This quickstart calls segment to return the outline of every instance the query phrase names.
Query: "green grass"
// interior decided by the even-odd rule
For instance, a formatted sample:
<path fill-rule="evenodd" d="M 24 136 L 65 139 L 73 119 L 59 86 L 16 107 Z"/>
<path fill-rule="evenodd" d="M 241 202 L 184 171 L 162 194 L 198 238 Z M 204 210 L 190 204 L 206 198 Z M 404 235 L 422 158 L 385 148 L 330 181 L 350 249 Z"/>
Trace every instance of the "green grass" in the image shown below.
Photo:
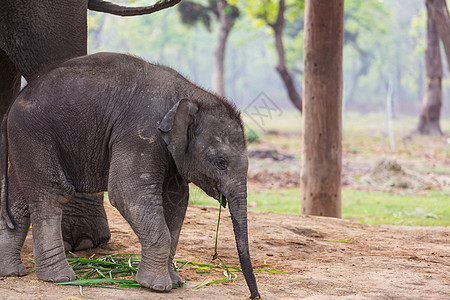
<path fill-rule="evenodd" d="M 143 287 L 137 282 L 135 278 L 141 258 L 140 255 L 129 253 L 121 253 L 109 254 L 95 253 L 90 257 L 102 255 L 96 259 L 80 257 L 69 251 L 72 257 L 67 259 L 69 264 L 75 272 L 77 279 L 75 280 L 63 282 L 57 282 L 58 285 L 72 285 L 79 286 L 81 296 L 92 298 L 83 294 L 82 287 L 97 287 L 123 289 L 126 288 L 139 288 Z M 195 268 L 195 272 L 201 274 L 206 273 L 203 282 L 195 286 L 196 289 L 210 285 L 244 279 L 241 268 L 227 265 L 216 253 L 211 259 L 209 263 L 204 263 L 181 260 L 175 261 L 173 265 L 174 270 L 178 273 L 180 269 L 186 266 L 190 266 Z M 265 268 L 270 265 L 265 263 L 252 270 L 256 272 L 266 272 L 274 274 L 294 274 L 294 273 Z M 215 273 L 214 278 L 209 278 L 209 275 Z M 176 289 L 179 285 L 173 285 L 172 288 Z M 34 263 L 34 259 L 26 259 Z M 221 277 L 217 279 L 217 275 Z"/>
<path fill-rule="evenodd" d="M 448 192 L 438 191 L 430 191 L 423 195 L 418 196 L 404 195 L 398 195 L 386 193 L 348 190 L 344 190 L 343 195 L 343 218 L 350 219 L 369 224 L 385 224 L 404 225 L 427 226 L 450 226 L 450 196 Z"/>
<path fill-rule="evenodd" d="M 450 226 L 450 196 L 448 192 L 440 191 L 430 191 L 423 195 L 418 196 L 406 195 L 398 195 L 380 192 L 347 190 L 344 188 L 342 198 L 342 206 L 343 218 L 374 225 L 383 224 L 425 226 Z M 248 198 L 249 210 L 269 211 L 279 213 L 296 214 L 300 214 L 300 189 L 283 189 L 281 190 L 269 190 L 257 192 L 249 192 Z M 218 205 L 217 201 L 209 197 L 196 187 L 191 187 L 191 204 L 215 206 Z"/>

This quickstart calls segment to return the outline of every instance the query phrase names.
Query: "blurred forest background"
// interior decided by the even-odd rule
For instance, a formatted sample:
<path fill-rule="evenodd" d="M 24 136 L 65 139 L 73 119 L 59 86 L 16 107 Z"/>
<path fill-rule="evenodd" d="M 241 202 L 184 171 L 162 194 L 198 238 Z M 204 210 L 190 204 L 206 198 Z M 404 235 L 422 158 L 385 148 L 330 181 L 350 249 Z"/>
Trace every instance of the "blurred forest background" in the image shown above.
<path fill-rule="evenodd" d="M 372 0 L 345 0 L 344 85 L 344 113 L 350 111 L 384 113 L 389 81 L 393 89 L 394 113 L 420 115 L 425 82 L 426 16 L 424 0 L 404 0 L 394 1 Z M 211 90 L 215 48 L 218 40 L 219 22 L 213 14 L 205 12 L 200 21 L 192 25 L 182 23 L 179 10 L 182 6 L 178 5 L 173 8 L 161 11 L 150 16 L 126 18 L 93 12 L 89 12 L 89 52 L 110 51 L 129 53 L 139 56 L 149 61 L 171 66 L 201 86 Z M 262 13 L 263 9 L 268 19 L 274 19 L 278 9 L 277 1 L 243 0 L 229 2 L 237 7 L 239 14 L 229 35 L 226 51 L 225 66 L 225 96 L 235 102 L 239 108 L 244 108 L 262 92 L 282 109 L 294 109 L 281 79 L 275 68 L 278 60 L 273 31 L 265 22 Z M 283 39 L 286 55 L 286 64 L 293 77 L 297 89 L 301 95 L 304 23 L 304 1 L 287 1 L 286 6 Z M 444 58 L 443 101 L 443 118 L 449 110 L 446 100 L 450 91 L 450 83 Z M 146 0 L 120 1 L 131 6 L 148 5 Z M 209 0 L 195 0 L 194 2 L 205 7 L 209 5 Z"/>
<path fill-rule="evenodd" d="M 450 89 L 446 59 L 442 59 L 443 66 L 441 124 L 445 136 L 431 136 L 411 135 L 419 122 L 426 82 L 425 53 L 427 46 L 427 12 L 424 0 L 402 0 L 394 1 L 372 0 L 345 0 L 344 41 L 343 138 L 342 207 L 344 218 L 372 224 L 434 225 L 449 226 L 450 207 L 448 203 L 450 187 L 450 141 L 448 134 L 450 122 L 446 117 L 450 111 L 447 101 Z M 300 214 L 300 176 L 302 123 L 300 114 L 292 103 L 280 74 L 280 62 L 275 40 L 275 24 L 278 19 L 279 3 L 285 2 L 283 38 L 286 68 L 291 75 L 298 94 L 302 95 L 304 16 L 304 0 L 226 0 L 235 7 L 222 10 L 234 18 L 226 47 L 224 71 L 224 96 L 233 102 L 242 110 L 249 143 L 248 152 L 250 165 L 248 177 L 249 189 L 249 209 Z M 89 52 L 112 51 L 132 54 L 174 68 L 194 82 L 209 90 L 214 90 L 213 77 L 216 64 L 215 53 L 223 23 L 219 22 L 217 6 L 220 0 L 182 0 L 178 5 L 151 15 L 129 18 L 89 12 Z M 211 200 L 197 189 L 191 189 L 191 199 L 193 204 L 212 205 Z M 120 4 L 135 6 L 152 4 L 147 0 L 128 0 Z M 198 13 L 197 17 L 184 14 L 184 23 L 181 12 L 189 9 Z M 393 107 L 387 105 L 392 99 Z"/>

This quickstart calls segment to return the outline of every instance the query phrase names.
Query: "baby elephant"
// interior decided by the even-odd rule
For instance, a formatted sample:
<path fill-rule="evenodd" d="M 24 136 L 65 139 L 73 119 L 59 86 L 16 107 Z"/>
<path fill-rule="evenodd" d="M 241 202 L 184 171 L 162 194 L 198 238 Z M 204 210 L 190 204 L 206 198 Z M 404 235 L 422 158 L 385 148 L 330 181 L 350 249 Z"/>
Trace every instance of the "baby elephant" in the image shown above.
<path fill-rule="evenodd" d="M 247 194 L 246 185 L 248 164 L 243 126 L 238 111 L 226 101 L 196 86 L 170 68 L 151 64 L 131 56 L 111 53 L 101 53 L 70 60 L 29 84 L 15 100 L 3 122 L 1 153 L 2 181 L 0 235 L 0 276 L 21 276 L 27 273 L 20 257 L 20 252 L 31 221 L 33 234 L 36 275 L 42 280 L 56 282 L 73 280 L 76 276 L 66 261 L 61 233 L 62 207 L 72 200 L 75 193 L 95 193 L 108 190 L 111 202 L 128 222 L 138 237 L 142 247 L 142 258 L 136 278 L 139 283 L 156 291 L 168 291 L 174 285 L 180 285 L 182 280 L 173 270 L 172 263 L 188 202 L 188 183 L 193 182 L 216 200 L 223 194 L 224 206 L 228 201 L 240 262 L 253 299 L 259 296 L 249 254 L 247 227 Z"/>

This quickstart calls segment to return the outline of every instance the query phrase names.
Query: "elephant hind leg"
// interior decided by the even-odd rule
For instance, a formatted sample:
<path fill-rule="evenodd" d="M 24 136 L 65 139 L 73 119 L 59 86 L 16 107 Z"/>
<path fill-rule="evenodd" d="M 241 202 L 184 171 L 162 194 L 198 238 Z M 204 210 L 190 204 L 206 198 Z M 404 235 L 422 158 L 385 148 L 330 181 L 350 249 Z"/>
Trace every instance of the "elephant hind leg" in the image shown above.
<path fill-rule="evenodd" d="M 74 197 L 75 191 L 74 187 L 65 179 L 59 165 L 55 162 L 48 165 L 53 167 L 49 173 L 50 168 L 45 166 L 41 167 L 31 168 L 28 166 L 40 166 L 35 160 L 51 161 L 37 146 L 31 147 L 25 143 L 17 149 L 18 145 L 13 145 L 17 150 L 11 160 L 10 173 L 8 180 L 10 187 L 8 190 L 9 197 L 8 206 L 13 207 L 18 200 L 16 199 L 24 199 L 32 226 L 33 240 L 33 246 L 35 262 L 35 272 L 38 278 L 45 281 L 56 282 L 66 281 L 75 279 L 75 274 L 67 262 L 64 250 L 61 229 L 61 223 L 63 206 L 66 204 Z M 28 156 L 28 164 L 24 164 L 25 159 L 22 156 Z M 13 219 L 15 220 L 14 211 L 11 211 Z M 35 153 L 31 154 L 29 149 L 33 149 Z M 16 195 L 20 193 L 20 198 Z M 17 181 L 19 184 L 13 184 Z"/>
<path fill-rule="evenodd" d="M 0 49 L 0 105 L 0 118 L 2 119 L 8 108 L 11 103 L 20 91 L 21 76 L 15 65 L 4 51 Z"/>
<path fill-rule="evenodd" d="M 35 260 L 35 271 L 38 278 L 45 281 L 56 282 L 75 280 L 75 274 L 67 262 L 61 237 L 61 227 L 62 209 L 56 209 L 52 212 L 45 212 L 41 211 L 31 212 L 31 220 L 33 225 L 32 229 L 33 233 L 33 244 Z"/>
<path fill-rule="evenodd" d="M 58 282 L 74 280 L 75 276 L 74 272 L 67 262 L 65 254 L 62 236 L 61 223 L 63 212 L 63 206 L 69 202 L 74 196 L 74 190 L 67 190 L 68 186 L 62 184 L 57 188 L 53 187 L 52 191 L 48 191 L 50 186 L 48 182 L 41 186 L 39 183 L 35 185 L 41 189 L 37 190 L 30 187 L 24 189 L 25 198 L 29 204 L 30 219 L 32 224 L 33 244 L 35 263 L 35 271 L 38 278 L 45 281 Z"/>
<path fill-rule="evenodd" d="M 30 219 L 32 224 L 33 244 L 35 263 L 35 271 L 38 278 L 45 281 L 56 282 L 75 280 L 75 275 L 68 263 L 65 255 L 62 237 L 61 224 L 63 205 L 70 201 L 74 193 L 65 193 L 64 187 L 54 189 L 50 192 L 45 187 L 49 185 L 44 185 L 38 190 L 28 187 L 24 190 L 25 198 L 29 204 Z M 41 186 L 39 183 L 35 186 Z"/>

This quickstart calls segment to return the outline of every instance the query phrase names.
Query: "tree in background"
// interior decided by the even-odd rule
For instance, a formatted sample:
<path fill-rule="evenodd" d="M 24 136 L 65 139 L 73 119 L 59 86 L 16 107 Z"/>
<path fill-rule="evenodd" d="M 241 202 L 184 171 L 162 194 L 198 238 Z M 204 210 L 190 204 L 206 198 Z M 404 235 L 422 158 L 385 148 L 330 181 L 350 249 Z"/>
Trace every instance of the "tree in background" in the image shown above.
<path fill-rule="evenodd" d="M 431 1 L 427 0 L 426 2 L 427 14 L 427 45 L 425 57 L 426 69 L 426 74 L 425 93 L 423 99 L 423 106 L 417 130 L 418 133 L 423 134 L 443 135 L 439 124 L 442 102 L 442 84 L 443 70 L 440 51 L 439 38 L 438 32 L 435 20 L 432 15 Z"/>
<path fill-rule="evenodd" d="M 216 17 L 220 23 L 220 27 L 218 39 L 214 53 L 215 59 L 214 70 L 212 78 L 212 85 L 214 92 L 224 97 L 225 91 L 225 85 L 224 80 L 225 66 L 224 68 L 226 46 L 228 38 L 235 21 L 239 16 L 239 11 L 236 6 L 231 5 L 225 0 L 208 0 L 208 6 L 189 1 L 185 1 L 181 2 L 178 8 L 181 15 L 182 22 L 186 24 L 192 25 L 198 22 L 202 22 L 208 30 L 211 30 L 211 15 Z"/>
<path fill-rule="evenodd" d="M 365 113 L 382 111 L 385 104 L 387 82 L 392 81 L 394 108 L 397 113 L 419 114 L 424 93 L 426 33 L 426 12 L 423 0 L 375 1 L 345 0 L 344 47 L 344 98 L 348 112 L 357 111 Z M 211 81 L 214 63 L 214 54 L 219 28 L 216 15 L 207 11 L 213 32 L 209 32 L 201 23 L 188 28 L 183 24 L 177 10 L 166 10 L 154 15 L 150 18 L 141 17 L 125 19 L 107 15 L 101 34 L 99 47 L 94 47 L 94 34 L 90 34 L 91 52 L 104 50 L 133 53 L 149 60 L 172 66 L 201 85 L 212 90 Z M 287 96 L 286 89 L 275 67 L 279 63 L 274 41 L 274 31 L 261 19 L 255 17 L 258 7 L 265 8 L 264 3 L 273 3 L 267 9 L 270 22 L 275 22 L 278 12 L 279 0 L 247 0 L 243 1 L 227 0 L 229 4 L 237 6 L 241 15 L 236 21 L 228 38 L 225 63 L 225 83 L 227 96 L 235 100 L 238 106 L 244 107 L 263 90 L 272 99 L 277 99 L 277 105 L 284 109 L 291 109 L 291 102 Z M 293 77 L 297 89 L 302 96 L 304 12 L 302 8 L 297 6 L 305 2 L 301 0 L 285 0 L 286 5 L 283 43 L 287 68 Z M 443 94 L 450 93 L 450 80 L 444 78 L 442 84 Z M 194 0 L 204 6 L 208 6 L 209 0 Z M 443 106 L 442 110 L 450 110 L 450 106 Z M 98 27 L 90 27 L 91 32 Z M 143 0 L 138 3 L 149 2 Z"/>
<path fill-rule="evenodd" d="M 326 1 L 307 0 L 305 8 L 304 72 L 303 87 L 303 142 L 301 174 L 302 214 L 335 217 L 341 217 L 341 182 L 342 160 L 342 114 L 343 70 L 343 46 L 344 0 Z"/>
<path fill-rule="evenodd" d="M 443 44 L 447 59 L 448 65 L 450 68 L 450 18 L 447 5 L 445 0 L 426 0 L 426 5 L 428 13 L 428 17 L 432 16 L 431 17 L 434 21 L 437 32 Z"/>
<path fill-rule="evenodd" d="M 88 15 L 89 29 L 88 33 L 89 37 L 88 42 L 88 47 L 91 49 L 100 49 L 101 47 L 101 34 L 106 19 L 104 14 L 101 14 L 89 12 Z"/>
<path fill-rule="evenodd" d="M 302 109 L 302 98 L 295 84 L 295 80 L 292 72 L 288 69 L 286 59 L 286 53 L 283 41 L 283 34 L 286 22 L 286 10 L 290 10 L 290 15 L 293 11 L 297 17 L 304 8 L 304 1 L 290 1 L 280 0 L 276 1 L 272 0 L 266 0 L 262 1 L 258 0 L 249 0 L 247 12 L 252 16 L 263 21 L 265 25 L 269 26 L 273 30 L 276 51 L 278 56 L 278 62 L 275 68 L 280 76 L 285 87 L 290 101 L 301 113 Z"/>
<path fill-rule="evenodd" d="M 440 118 L 442 103 L 442 76 L 443 78 L 442 64 L 440 52 L 439 39 L 442 40 L 447 59 L 448 66 L 450 69 L 450 18 L 446 2 L 446 0 L 425 0 L 427 11 L 427 48 L 425 57 L 426 63 L 426 75 L 425 94 L 423 98 L 423 104 L 419 122 L 417 132 L 421 134 L 442 135 L 440 124 Z"/>
<path fill-rule="evenodd" d="M 347 51 L 351 57 L 347 62 L 352 68 L 347 67 L 347 83 L 348 89 L 347 98 L 351 101 L 361 101 L 356 99 L 355 93 L 358 89 L 359 80 L 367 75 L 374 64 L 373 58 L 379 55 L 381 49 L 385 46 L 381 39 L 385 34 L 392 20 L 388 17 L 388 13 L 381 2 L 377 0 L 362 1 L 356 0 L 346 0 L 345 15 L 344 41 L 347 48 L 352 48 L 351 52 Z M 247 0 L 245 5 L 247 15 L 259 21 L 256 26 L 268 26 L 273 34 L 275 43 L 274 44 L 278 58 L 276 69 L 281 78 L 287 92 L 289 99 L 294 106 L 301 111 L 301 94 L 299 86 L 295 84 L 296 76 L 302 77 L 302 69 L 294 66 L 298 64 L 298 60 L 286 59 L 285 41 L 290 42 L 294 41 L 301 47 L 303 43 L 303 22 L 299 25 L 295 22 L 303 20 L 304 1 L 284 0 Z M 370 82 L 384 85 L 384 82 L 373 80 Z M 283 30 L 289 30 L 287 35 Z M 378 22 L 381 18 L 385 22 Z"/>
<path fill-rule="evenodd" d="M 361 78 L 367 77 L 373 66 L 374 58 L 381 53 L 379 49 L 386 46 L 378 41 L 382 40 L 386 32 L 386 27 L 390 25 L 391 21 L 388 17 L 388 13 L 384 8 L 382 3 L 377 0 L 362 1 L 358 0 L 345 0 L 344 23 L 344 45 L 348 48 L 347 55 L 350 59 L 349 61 L 352 65 L 352 71 L 348 73 L 346 80 L 347 93 L 346 94 L 346 101 L 355 102 Z M 384 22 L 378 22 L 381 18 Z M 370 39 L 366 38 L 370 35 Z"/>

